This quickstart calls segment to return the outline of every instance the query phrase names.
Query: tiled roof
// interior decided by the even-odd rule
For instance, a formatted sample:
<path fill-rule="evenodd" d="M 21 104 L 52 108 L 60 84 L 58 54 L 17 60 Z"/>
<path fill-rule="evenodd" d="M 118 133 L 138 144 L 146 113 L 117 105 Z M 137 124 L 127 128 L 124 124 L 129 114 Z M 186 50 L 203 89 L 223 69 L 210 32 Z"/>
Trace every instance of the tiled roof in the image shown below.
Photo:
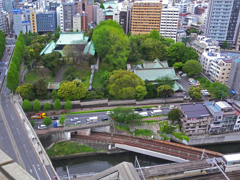
<path fill-rule="evenodd" d="M 88 37 L 85 37 L 83 32 L 69 32 L 67 33 L 60 33 L 60 36 L 57 42 L 56 41 L 56 45 L 60 45 L 73 44 L 86 44 L 88 40 Z"/>

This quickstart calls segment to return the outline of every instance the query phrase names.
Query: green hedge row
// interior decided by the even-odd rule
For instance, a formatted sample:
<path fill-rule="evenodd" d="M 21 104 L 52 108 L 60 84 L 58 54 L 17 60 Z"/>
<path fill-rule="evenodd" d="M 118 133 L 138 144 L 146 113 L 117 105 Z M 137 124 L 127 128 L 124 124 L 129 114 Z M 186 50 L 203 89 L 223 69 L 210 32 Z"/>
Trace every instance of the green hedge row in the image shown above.
<path fill-rule="evenodd" d="M 18 37 L 15 46 L 14 53 L 13 53 L 11 62 L 7 75 L 7 85 L 6 85 L 11 92 L 15 92 L 16 88 L 17 89 L 19 82 L 19 73 L 21 66 L 22 57 L 24 49 L 24 41 L 22 32 L 21 32 Z"/>
<path fill-rule="evenodd" d="M 3 31 L 1 29 L 0 32 L 0 58 L 1 58 L 5 48 L 5 35 Z"/>

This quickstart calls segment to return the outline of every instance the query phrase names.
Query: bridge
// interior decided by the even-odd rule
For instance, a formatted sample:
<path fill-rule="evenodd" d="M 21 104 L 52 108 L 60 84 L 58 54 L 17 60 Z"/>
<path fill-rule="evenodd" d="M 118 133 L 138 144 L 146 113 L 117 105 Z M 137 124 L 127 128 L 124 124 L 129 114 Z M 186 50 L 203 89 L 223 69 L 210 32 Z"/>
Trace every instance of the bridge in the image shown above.
<path fill-rule="evenodd" d="M 169 160 L 175 162 L 187 162 L 195 160 L 201 160 L 202 158 L 203 152 L 204 150 L 204 154 L 207 154 L 208 158 L 219 157 L 223 156 L 222 155 L 221 153 L 216 152 L 188 146 L 176 143 L 159 140 L 149 140 L 141 138 L 130 136 L 115 134 L 106 133 L 100 132 L 91 132 L 91 135 L 88 136 L 84 135 L 77 135 L 72 133 L 72 140 L 77 141 L 83 140 L 104 141 L 110 143 L 114 143 L 115 147 L 148 155 L 160 158 Z"/>

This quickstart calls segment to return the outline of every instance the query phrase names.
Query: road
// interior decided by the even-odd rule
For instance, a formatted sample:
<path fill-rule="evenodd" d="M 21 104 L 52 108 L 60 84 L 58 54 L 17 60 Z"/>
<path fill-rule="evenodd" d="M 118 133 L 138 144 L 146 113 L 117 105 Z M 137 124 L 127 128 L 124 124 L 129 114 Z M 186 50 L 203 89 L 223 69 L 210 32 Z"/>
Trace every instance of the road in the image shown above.
<path fill-rule="evenodd" d="M 70 115 L 66 115 L 66 125 L 74 125 L 75 123 L 76 122 L 71 122 L 71 118 L 73 118 L 77 117 L 81 123 L 82 124 L 86 124 L 86 122 L 87 118 L 95 116 L 97 116 L 100 121 L 102 118 L 106 118 L 106 117 L 110 120 L 111 118 L 105 113 L 107 112 L 96 112 L 94 113 L 90 113 L 78 114 Z M 38 126 L 43 124 L 42 122 L 43 120 L 41 119 L 39 119 L 35 121 L 36 123 L 34 127 L 36 130 Z M 170 111 L 168 107 L 162 107 L 162 114 L 166 114 Z M 151 111 L 152 110 L 143 109 L 143 111 L 138 111 L 141 112 L 146 112 L 150 113 Z M 53 128 L 55 120 L 54 120 L 52 124 L 48 127 Z M 53 117 L 58 117 L 58 120 L 60 116 L 56 115 Z"/>
<path fill-rule="evenodd" d="M 0 148 L 22 167 L 31 175 L 38 180 L 45 180 L 49 178 L 44 168 L 41 163 L 38 155 L 34 148 L 32 143 L 27 134 L 27 132 L 14 108 L 12 103 L 10 99 L 10 92 L 6 85 L 6 80 L 2 86 L 4 76 L 7 71 L 7 67 L 6 63 L 10 62 L 11 55 L 10 55 L 13 51 L 13 46 L 9 46 L 8 46 L 5 51 L 0 64 L 0 78 L 2 89 L 0 99 L 1 104 L 0 105 Z M 12 49 L 9 51 L 7 51 L 8 47 Z M 50 171 L 50 167 L 46 167 L 49 171 Z M 49 172 L 50 176 L 54 172 Z"/>

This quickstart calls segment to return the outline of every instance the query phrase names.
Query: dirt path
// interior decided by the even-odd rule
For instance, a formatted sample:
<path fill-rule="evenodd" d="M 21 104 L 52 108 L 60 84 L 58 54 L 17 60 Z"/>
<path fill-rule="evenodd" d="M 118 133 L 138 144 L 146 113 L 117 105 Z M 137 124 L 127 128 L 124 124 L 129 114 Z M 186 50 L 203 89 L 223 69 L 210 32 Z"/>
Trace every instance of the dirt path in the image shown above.
<path fill-rule="evenodd" d="M 62 64 L 61 68 L 57 71 L 54 81 L 55 82 L 59 82 L 63 81 L 63 72 L 66 68 L 67 67 L 65 63 L 63 64 Z"/>

